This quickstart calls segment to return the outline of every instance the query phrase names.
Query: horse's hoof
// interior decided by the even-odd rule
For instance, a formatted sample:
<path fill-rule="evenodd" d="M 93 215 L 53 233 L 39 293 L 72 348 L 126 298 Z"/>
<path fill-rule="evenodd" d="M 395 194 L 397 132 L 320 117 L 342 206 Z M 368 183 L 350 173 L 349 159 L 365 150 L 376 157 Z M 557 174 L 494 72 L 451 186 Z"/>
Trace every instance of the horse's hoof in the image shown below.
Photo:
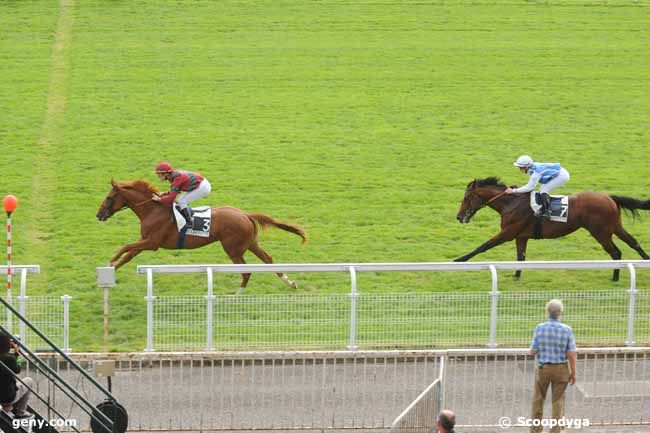
<path fill-rule="evenodd" d="M 241 287 L 237 290 L 236 295 L 239 295 L 237 296 L 242 295 L 243 295 L 244 289 L 245 288 Z"/>
<path fill-rule="evenodd" d="M 293 281 L 290 282 L 290 287 L 294 289 L 297 289 L 298 287 L 297 282 Z"/>

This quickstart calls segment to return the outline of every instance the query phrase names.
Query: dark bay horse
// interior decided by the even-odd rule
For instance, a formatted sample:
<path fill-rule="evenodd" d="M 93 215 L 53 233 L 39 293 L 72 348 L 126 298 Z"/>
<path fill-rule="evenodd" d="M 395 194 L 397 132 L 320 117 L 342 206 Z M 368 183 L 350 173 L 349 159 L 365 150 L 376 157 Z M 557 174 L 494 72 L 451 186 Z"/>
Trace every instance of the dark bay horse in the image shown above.
<path fill-rule="evenodd" d="M 128 207 L 140 218 L 140 241 L 123 246 L 111 260 L 111 265 L 117 269 L 145 250 L 176 249 L 179 233 L 176 224 L 173 220 L 170 207 L 151 200 L 152 194 L 158 194 L 158 190 L 143 179 L 130 182 L 117 182 L 111 180 L 112 188 L 102 203 L 96 216 L 101 221 L 105 221 L 115 213 Z M 244 253 L 249 250 L 265 263 L 273 263 L 273 258 L 259 246 L 257 239 L 258 225 L 264 227 L 273 226 L 300 236 L 304 244 L 307 235 L 300 227 L 280 222 L 264 214 L 251 214 L 233 207 L 221 207 L 211 209 L 212 222 L 209 237 L 186 236 L 185 248 L 192 249 L 201 247 L 219 240 L 225 252 L 235 264 L 245 264 Z M 290 287 L 297 287 L 295 282 L 290 280 L 286 274 L 276 274 Z M 249 280 L 251 274 L 242 274 L 242 283 L 238 293 L 242 292 Z"/>
<path fill-rule="evenodd" d="M 634 216 L 638 216 L 638 210 L 650 210 L 650 200 L 644 201 L 627 197 L 594 192 L 584 192 L 569 196 L 568 218 L 566 223 L 544 220 L 536 234 L 536 225 L 538 221 L 530 207 L 530 193 L 520 194 L 502 194 L 507 187 L 495 177 L 471 181 L 468 185 L 457 216 L 459 222 L 468 223 L 475 213 L 485 206 L 489 206 L 501 215 L 501 231 L 496 235 L 471 252 L 456 259 L 455 261 L 464 261 L 505 242 L 516 240 L 517 260 L 525 261 L 527 243 L 530 238 L 541 238 L 546 239 L 562 237 L 575 231 L 580 228 L 585 228 L 602 246 L 613 259 L 618 261 L 621 257 L 621 252 L 612 240 L 614 234 L 646 260 L 650 259 L 634 237 L 623 229 L 620 214 L 621 208 L 632 212 Z M 620 269 L 614 269 L 613 280 L 618 282 Z M 515 276 L 520 277 L 521 271 L 517 270 Z"/>

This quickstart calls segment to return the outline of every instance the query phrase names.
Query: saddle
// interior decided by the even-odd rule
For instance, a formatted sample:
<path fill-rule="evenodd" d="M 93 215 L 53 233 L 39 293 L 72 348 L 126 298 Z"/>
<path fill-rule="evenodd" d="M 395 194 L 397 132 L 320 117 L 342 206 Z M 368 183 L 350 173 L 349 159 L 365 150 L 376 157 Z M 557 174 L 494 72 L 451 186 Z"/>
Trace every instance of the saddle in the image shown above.
<path fill-rule="evenodd" d="M 569 206 L 569 197 L 560 195 L 551 195 L 551 207 L 550 205 L 551 215 L 550 220 L 560 222 L 566 223 L 568 218 Z M 537 192 L 531 192 L 530 197 L 531 198 L 530 203 L 531 208 L 536 214 L 542 207 L 541 195 Z"/>
<path fill-rule="evenodd" d="M 211 209 L 209 206 L 205 206 L 189 209 L 192 216 L 192 229 L 187 229 L 186 226 L 187 223 L 184 216 L 181 214 L 179 205 L 173 205 L 173 215 L 178 231 L 184 233 L 195 236 L 204 237 L 209 237 L 211 225 Z"/>

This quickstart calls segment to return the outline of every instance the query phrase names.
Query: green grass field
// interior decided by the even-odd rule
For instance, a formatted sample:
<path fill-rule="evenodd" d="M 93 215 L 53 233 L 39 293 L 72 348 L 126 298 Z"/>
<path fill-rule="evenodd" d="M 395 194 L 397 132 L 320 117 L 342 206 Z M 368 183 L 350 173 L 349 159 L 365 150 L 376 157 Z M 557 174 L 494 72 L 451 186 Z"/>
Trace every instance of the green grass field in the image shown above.
<path fill-rule="evenodd" d="M 0 2 L 0 136 L 2 176 L 0 194 L 14 193 L 21 203 L 14 217 L 14 264 L 41 264 L 42 274 L 30 281 L 29 294 L 73 295 L 72 346 L 76 351 L 101 349 L 101 291 L 95 286 L 95 266 L 105 266 L 121 245 L 139 239 L 138 219 L 128 210 L 102 224 L 94 217 L 113 179 L 145 178 L 164 188 L 153 175 L 153 166 L 163 158 L 182 168 L 200 171 L 212 181 L 213 193 L 203 204 L 231 205 L 303 225 L 311 239 L 303 248 L 296 236 L 278 230 L 262 234 L 262 244 L 277 262 L 367 262 L 448 261 L 474 248 L 499 230 L 497 213 L 483 209 L 469 226 L 454 220 L 468 180 L 499 174 L 508 184 L 527 182 L 510 163 L 523 152 L 541 161 L 561 161 L 573 178 L 560 193 L 594 190 L 649 199 L 647 146 L 650 138 L 650 2 L 642 1 L 355 2 L 351 1 L 212 2 L 46 0 Z M 118 272 L 118 287 L 111 292 L 112 350 L 144 348 L 145 279 L 134 272 L 138 264 L 228 263 L 219 245 L 198 250 L 145 252 Z M 489 290 L 489 275 L 446 273 L 361 275 L 360 290 L 366 292 Z M 528 272 L 519 283 L 502 275 L 501 290 L 626 288 L 627 278 L 612 284 L 608 272 Z M 584 231 L 564 239 L 529 243 L 529 260 L 609 258 Z M 345 293 L 348 289 L 346 276 L 298 275 L 299 293 Z M 204 278 L 194 277 L 158 279 L 157 294 L 204 294 Z M 257 275 L 252 277 L 247 294 L 285 293 L 289 290 L 273 275 Z M 633 222 L 626 217 L 626 228 L 650 251 L 650 219 Z M 474 260 L 514 260 L 513 243 L 480 255 Z M 232 294 L 239 284 L 238 275 L 217 279 L 217 294 Z M 640 272 L 639 287 L 647 290 L 650 276 Z M 619 241 L 625 259 L 639 257 Z"/>

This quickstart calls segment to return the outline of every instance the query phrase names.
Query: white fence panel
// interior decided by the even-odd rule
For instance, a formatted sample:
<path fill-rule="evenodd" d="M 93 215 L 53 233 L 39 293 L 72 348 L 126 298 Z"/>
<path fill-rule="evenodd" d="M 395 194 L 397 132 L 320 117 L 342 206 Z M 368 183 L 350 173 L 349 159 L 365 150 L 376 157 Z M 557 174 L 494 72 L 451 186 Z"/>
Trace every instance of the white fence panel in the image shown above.
<path fill-rule="evenodd" d="M 524 349 L 482 349 L 474 350 L 418 351 L 255 352 L 75 354 L 74 359 L 90 369 L 94 359 L 116 359 L 117 371 L 113 379 L 113 390 L 117 398 L 129 411 L 129 431 L 181 430 L 212 431 L 245 430 L 337 430 L 388 429 L 396 418 L 440 375 L 441 359 L 444 359 L 444 405 L 456 412 L 460 432 L 475 426 L 490 426 L 489 431 L 498 431 L 498 420 L 505 415 L 515 422 L 518 417 L 529 417 L 534 383 L 534 362 Z M 578 383 L 567 390 L 566 417 L 588 419 L 595 425 L 637 425 L 650 426 L 650 348 L 612 348 L 608 349 L 578 349 Z M 52 362 L 52 366 L 74 383 L 79 379 L 62 363 Z M 92 401 L 101 401 L 101 397 L 82 384 L 78 389 Z M 25 374 L 35 377 L 39 384 L 42 379 L 28 366 Z M 86 416 L 73 412 L 70 417 L 85 422 Z"/>
<path fill-rule="evenodd" d="M 404 410 L 395 420 L 391 426 L 391 432 L 396 433 L 430 433 L 435 431 L 437 417 L 439 413 L 444 407 L 444 373 L 445 357 L 440 357 L 440 371 L 438 376 L 435 381 L 431 384 L 417 397 L 415 401 Z"/>
<path fill-rule="evenodd" d="M 636 289 L 636 269 L 650 267 L 650 260 L 616 261 L 421 263 L 244 265 L 167 265 L 137 266 L 138 273 L 147 275 L 147 350 L 224 350 L 279 349 L 371 349 L 488 346 L 524 346 L 529 343 L 530 333 L 535 324 L 544 320 L 542 304 L 553 297 L 563 299 L 567 305 L 565 320 L 575 328 L 579 344 L 587 345 L 621 345 L 650 344 L 650 322 L 648 314 L 648 294 Z M 350 275 L 350 295 L 293 295 L 213 296 L 214 273 L 265 272 L 295 272 L 344 272 Z M 427 272 L 476 271 L 490 272 L 492 286 L 489 292 L 390 294 L 365 294 L 357 289 L 357 272 L 391 272 L 395 271 Z M 627 269 L 630 277 L 629 290 L 552 291 L 500 293 L 498 289 L 498 270 L 531 269 L 569 269 L 573 270 L 616 269 Z M 207 295 L 203 297 L 155 297 L 153 286 L 153 274 L 204 273 L 207 277 Z"/>
<path fill-rule="evenodd" d="M 67 295 L 59 296 L 27 296 L 27 284 L 28 274 L 40 274 L 40 265 L 14 265 L 11 272 L 20 276 L 20 291 L 19 296 L 7 296 L 7 302 L 11 305 L 24 317 L 51 339 L 55 343 L 65 351 L 69 351 L 69 312 L 71 297 Z M 43 349 L 41 339 L 32 332 L 27 330 L 25 323 L 19 320 L 8 310 L 6 326 L 8 330 L 22 339 L 24 343 L 36 351 Z M 7 274 L 8 270 L 7 266 L 0 266 L 0 274 Z"/>

